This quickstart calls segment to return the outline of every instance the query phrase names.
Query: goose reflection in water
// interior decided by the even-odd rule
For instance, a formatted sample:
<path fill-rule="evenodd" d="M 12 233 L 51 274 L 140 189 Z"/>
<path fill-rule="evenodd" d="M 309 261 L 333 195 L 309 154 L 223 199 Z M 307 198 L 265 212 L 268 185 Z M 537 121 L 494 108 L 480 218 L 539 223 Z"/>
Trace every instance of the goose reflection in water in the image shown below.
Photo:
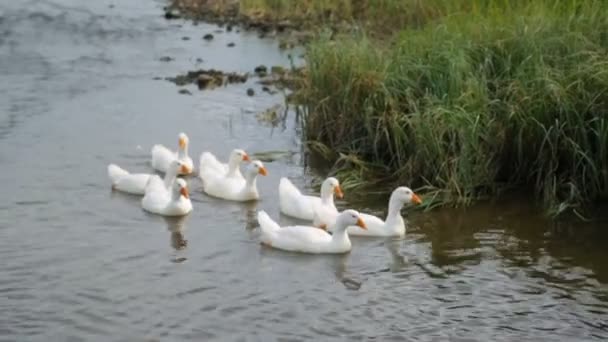
<path fill-rule="evenodd" d="M 170 233 L 170 245 L 176 250 L 182 250 L 186 248 L 188 244 L 188 242 L 184 237 L 183 231 L 185 230 L 185 223 L 188 216 L 182 216 L 180 217 L 164 217 L 165 221 L 167 224 L 167 228 Z"/>

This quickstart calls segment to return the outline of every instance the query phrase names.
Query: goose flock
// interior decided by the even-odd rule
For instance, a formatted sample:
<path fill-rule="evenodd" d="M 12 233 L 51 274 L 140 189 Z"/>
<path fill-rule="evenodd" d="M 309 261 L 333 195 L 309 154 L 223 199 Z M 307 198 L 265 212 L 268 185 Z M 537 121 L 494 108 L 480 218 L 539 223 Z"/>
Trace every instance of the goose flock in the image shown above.
<path fill-rule="evenodd" d="M 322 185 L 319 197 L 302 194 L 300 190 L 288 179 L 284 177 L 279 181 L 279 201 L 280 211 L 287 216 L 309 221 L 311 225 L 280 226 L 263 210 L 258 211 L 257 218 L 261 230 L 260 239 L 261 244 L 274 248 L 288 251 L 317 254 L 326 253 L 347 253 L 352 247 L 349 236 L 402 237 L 406 231 L 405 223 L 400 212 L 405 204 L 422 204 L 421 198 L 408 187 L 399 186 L 391 194 L 388 205 L 388 213 L 385 219 L 349 209 L 339 212 L 334 203 L 334 196 L 340 198 L 344 196 L 338 180 L 333 177 L 326 178 Z M 165 216 L 181 216 L 189 214 L 193 209 L 186 181 L 178 176 L 190 175 L 194 173 L 193 160 L 188 154 L 189 137 L 181 132 L 178 136 L 178 150 L 174 151 L 160 144 L 153 146 L 151 150 L 151 166 L 157 171 L 164 173 L 164 179 L 157 174 L 131 173 L 114 164 L 108 165 L 107 172 L 112 185 L 112 189 L 131 194 L 143 196 L 141 203 L 143 209 L 152 213 Z M 203 152 L 200 157 L 198 174 L 203 184 L 203 192 L 210 196 L 231 201 L 251 201 L 261 198 L 255 182 L 258 175 L 266 176 L 268 171 L 260 160 L 251 160 L 248 154 L 242 149 L 235 149 L 230 153 L 227 163 L 222 162 L 210 152 Z M 248 164 L 241 173 L 241 166 L 244 162 Z"/>

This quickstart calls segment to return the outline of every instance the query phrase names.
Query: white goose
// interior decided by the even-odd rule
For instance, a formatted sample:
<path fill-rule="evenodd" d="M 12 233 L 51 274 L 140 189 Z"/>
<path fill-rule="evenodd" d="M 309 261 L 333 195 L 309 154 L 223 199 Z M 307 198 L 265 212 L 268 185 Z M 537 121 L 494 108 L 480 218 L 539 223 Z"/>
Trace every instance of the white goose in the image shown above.
<path fill-rule="evenodd" d="M 423 202 L 418 195 L 413 192 L 409 187 L 397 187 L 392 193 L 389 200 L 388 211 L 386 221 L 372 215 L 362 213 L 361 216 L 367 225 L 367 229 L 364 230 L 352 225 L 348 227 L 348 234 L 352 236 L 372 236 L 387 237 L 391 236 L 400 237 L 404 236 L 406 231 L 405 223 L 400 213 L 405 203 L 421 204 Z M 333 232 L 339 224 L 327 221 L 326 225 Z"/>
<path fill-rule="evenodd" d="M 230 154 L 228 163 L 221 163 L 211 152 L 203 152 L 200 157 L 199 168 L 199 175 L 203 182 L 210 178 L 216 177 L 218 175 L 225 175 L 226 177 L 230 177 L 238 179 L 244 179 L 240 171 L 239 167 L 242 161 L 251 161 L 248 155 L 243 149 L 234 149 Z"/>
<path fill-rule="evenodd" d="M 259 199 L 259 195 L 256 184 L 256 179 L 259 173 L 264 176 L 267 176 L 267 171 L 262 162 L 258 160 L 254 160 L 247 168 L 245 172 L 245 179 L 230 177 L 224 174 L 210 175 L 203 184 L 203 191 L 211 196 L 234 201 L 246 201 Z"/>
<path fill-rule="evenodd" d="M 146 188 L 146 192 L 142 200 L 142 206 L 144 210 L 160 215 L 167 216 L 182 216 L 187 214 L 192 211 L 192 204 L 190 199 L 186 181 L 183 179 L 179 178 L 174 181 L 170 190 L 165 189 L 164 184 L 158 176 L 150 177 L 150 180 Z"/>
<path fill-rule="evenodd" d="M 188 153 L 189 137 L 184 133 L 180 133 L 178 140 L 178 151 L 174 152 L 160 144 L 154 145 L 151 150 L 152 159 L 151 163 L 153 168 L 161 172 L 167 172 L 171 161 L 176 160 L 176 159 L 183 163 L 186 167 L 186 173 L 180 170 L 179 175 L 186 175 L 192 173 L 193 169 L 193 162 Z"/>
<path fill-rule="evenodd" d="M 153 174 L 136 173 L 132 174 L 115 164 L 111 164 L 107 166 L 108 177 L 110 178 L 112 185 L 112 189 L 136 195 L 144 195 L 146 186 Z M 176 160 L 174 160 L 170 165 L 164 177 L 164 183 L 168 189 L 175 179 L 178 173 L 186 173 L 188 169 L 184 164 Z"/>
<path fill-rule="evenodd" d="M 274 221 L 263 211 L 258 212 L 258 221 L 260 225 L 261 233 L 261 243 L 274 248 L 289 251 L 318 254 L 323 253 L 345 253 L 351 250 L 352 246 L 347 231 L 347 227 L 351 225 L 356 225 L 366 230 L 366 224 L 357 211 L 348 209 L 342 212 L 336 219 L 335 230 L 332 235 L 323 230 L 309 226 L 291 226 L 281 227 Z"/>
<path fill-rule="evenodd" d="M 322 184 L 320 193 L 320 197 L 311 196 L 302 194 L 298 188 L 288 179 L 284 177 L 280 179 L 279 190 L 279 199 L 280 209 L 283 214 L 305 220 L 313 221 L 315 217 L 315 212 L 319 210 L 319 214 L 323 217 L 328 213 L 337 216 L 338 213 L 334 203 L 334 194 L 341 199 L 343 195 L 339 182 L 336 178 L 332 177 L 327 178 Z"/>

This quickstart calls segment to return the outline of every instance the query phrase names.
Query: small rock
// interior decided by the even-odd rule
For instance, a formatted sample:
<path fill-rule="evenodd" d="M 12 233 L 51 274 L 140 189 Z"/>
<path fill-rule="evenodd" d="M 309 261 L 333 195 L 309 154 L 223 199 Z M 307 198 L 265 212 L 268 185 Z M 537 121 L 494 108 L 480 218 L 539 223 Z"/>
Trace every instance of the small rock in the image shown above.
<path fill-rule="evenodd" d="M 261 77 L 259 81 L 257 83 L 264 85 L 273 85 L 276 81 L 274 77 L 269 77 L 259 76 Z"/>
<path fill-rule="evenodd" d="M 210 34 L 205 34 L 203 37 L 204 40 L 208 40 L 209 41 L 214 39 L 214 38 L 213 34 L 212 34 L 208 33 Z"/>
<path fill-rule="evenodd" d="M 171 58 L 173 57 L 168 56 L 164 56 L 159 59 L 162 62 L 169 62 L 175 59 Z"/>
<path fill-rule="evenodd" d="M 229 83 L 244 83 L 246 82 L 248 78 L 248 74 L 247 73 L 243 74 L 233 73 L 227 74 Z"/>
<path fill-rule="evenodd" d="M 198 85 L 199 89 L 215 88 L 217 86 L 221 86 L 234 83 L 246 83 L 249 74 L 242 74 L 234 72 L 226 73 L 219 70 L 211 69 L 206 70 L 204 69 L 197 70 L 189 71 L 185 74 L 181 74 L 174 77 L 167 77 L 165 79 L 174 83 L 179 86 L 183 86 L 194 83 Z"/>
<path fill-rule="evenodd" d="M 164 15 L 166 19 L 177 19 L 181 18 L 181 14 L 178 9 L 173 8 L 173 9 L 167 9 Z"/>
<path fill-rule="evenodd" d="M 181 38 L 183 39 L 182 40 L 186 41 L 191 39 L 189 38 L 191 37 L 185 36 Z"/>
<path fill-rule="evenodd" d="M 226 28 L 227 33 L 228 32 L 231 32 L 233 28 L 232 25 L 228 24 Z"/>
<path fill-rule="evenodd" d="M 201 89 L 205 89 L 212 85 L 214 82 L 214 78 L 211 76 L 206 74 L 202 74 L 198 76 L 197 80 L 197 84 L 200 90 Z"/>
<path fill-rule="evenodd" d="M 247 95 L 249 96 L 253 96 L 255 95 L 255 91 L 251 88 L 248 88 L 247 91 Z"/>
<path fill-rule="evenodd" d="M 162 80 L 162 77 L 157 76 L 152 79 L 154 80 Z"/>
<path fill-rule="evenodd" d="M 263 91 L 271 95 L 273 95 L 277 93 L 277 91 L 272 90 L 267 86 L 263 86 L 262 88 L 262 92 Z"/>
<path fill-rule="evenodd" d="M 237 28 L 236 33 L 240 33 L 240 30 L 238 29 Z"/>
<path fill-rule="evenodd" d="M 196 63 L 203 63 L 204 62 L 202 58 L 198 57 L 200 58 L 196 58 Z"/>
<path fill-rule="evenodd" d="M 235 43 L 233 42 L 231 42 L 227 44 L 227 47 L 234 47 L 235 45 Z"/>
<path fill-rule="evenodd" d="M 192 93 L 187 89 L 181 89 L 177 92 L 180 94 L 188 95 L 192 95 Z"/>
<path fill-rule="evenodd" d="M 179 75 L 175 77 L 166 77 L 165 80 L 172 82 L 179 86 L 184 86 L 192 82 L 184 75 Z"/>
<path fill-rule="evenodd" d="M 267 67 L 263 65 L 260 65 L 254 68 L 254 72 L 259 75 L 262 74 L 266 74 L 267 72 Z"/>
<path fill-rule="evenodd" d="M 277 91 L 270 89 L 271 88 L 267 86 L 263 86 L 262 88 L 262 92 L 263 91 L 271 95 L 273 95 L 277 93 Z"/>
<path fill-rule="evenodd" d="M 108 7 L 111 9 L 112 9 L 116 6 L 114 4 L 110 4 Z"/>

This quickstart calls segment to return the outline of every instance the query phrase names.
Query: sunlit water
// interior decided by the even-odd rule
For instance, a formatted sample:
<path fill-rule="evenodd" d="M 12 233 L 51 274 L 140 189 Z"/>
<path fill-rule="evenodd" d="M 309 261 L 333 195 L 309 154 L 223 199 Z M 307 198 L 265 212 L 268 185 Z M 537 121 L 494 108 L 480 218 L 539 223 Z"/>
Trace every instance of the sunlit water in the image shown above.
<path fill-rule="evenodd" d="M 190 86 L 193 96 L 178 94 L 178 86 L 155 77 L 173 76 L 191 69 L 216 67 L 229 71 L 251 71 L 257 64 L 289 65 L 288 57 L 277 49 L 277 41 L 257 38 L 255 33 L 215 33 L 216 39 L 208 43 L 200 38 L 218 27 L 162 19 L 162 2 L 149 0 L 107 1 L 52 0 L 0 2 L 0 185 L 0 341 L 251 341 L 288 340 L 553 341 L 583 341 L 608 339 L 608 272 L 605 236 L 588 235 L 584 226 L 550 227 L 523 205 L 487 205 L 465 210 L 448 210 L 409 215 L 408 235 L 404 240 L 353 239 L 353 252 L 342 256 L 307 256 L 266 249 L 259 245 L 255 209 L 263 209 L 284 223 L 296 222 L 278 214 L 277 192 L 278 178 L 286 175 L 309 193 L 314 176 L 303 168 L 296 119 L 292 114 L 276 127 L 257 121 L 255 113 L 283 102 L 281 95 L 264 95 L 256 82 L 201 92 Z M 111 192 L 105 166 L 112 161 L 130 170 L 149 172 L 149 149 L 155 142 L 174 147 L 178 131 L 189 133 L 194 160 L 205 149 L 224 157 L 236 146 L 251 152 L 288 151 L 266 165 L 270 174 L 258 182 L 263 198 L 258 203 L 240 204 L 211 199 L 201 193 L 201 183 L 195 178 L 189 179 L 195 210 L 183 220 L 168 220 L 142 212 L 139 197 Z M 383 214 L 385 203 L 373 201 L 354 207 Z M 247 87 L 256 89 L 256 97 L 246 97 Z M 169 62 L 159 61 L 164 55 L 176 59 Z"/>

